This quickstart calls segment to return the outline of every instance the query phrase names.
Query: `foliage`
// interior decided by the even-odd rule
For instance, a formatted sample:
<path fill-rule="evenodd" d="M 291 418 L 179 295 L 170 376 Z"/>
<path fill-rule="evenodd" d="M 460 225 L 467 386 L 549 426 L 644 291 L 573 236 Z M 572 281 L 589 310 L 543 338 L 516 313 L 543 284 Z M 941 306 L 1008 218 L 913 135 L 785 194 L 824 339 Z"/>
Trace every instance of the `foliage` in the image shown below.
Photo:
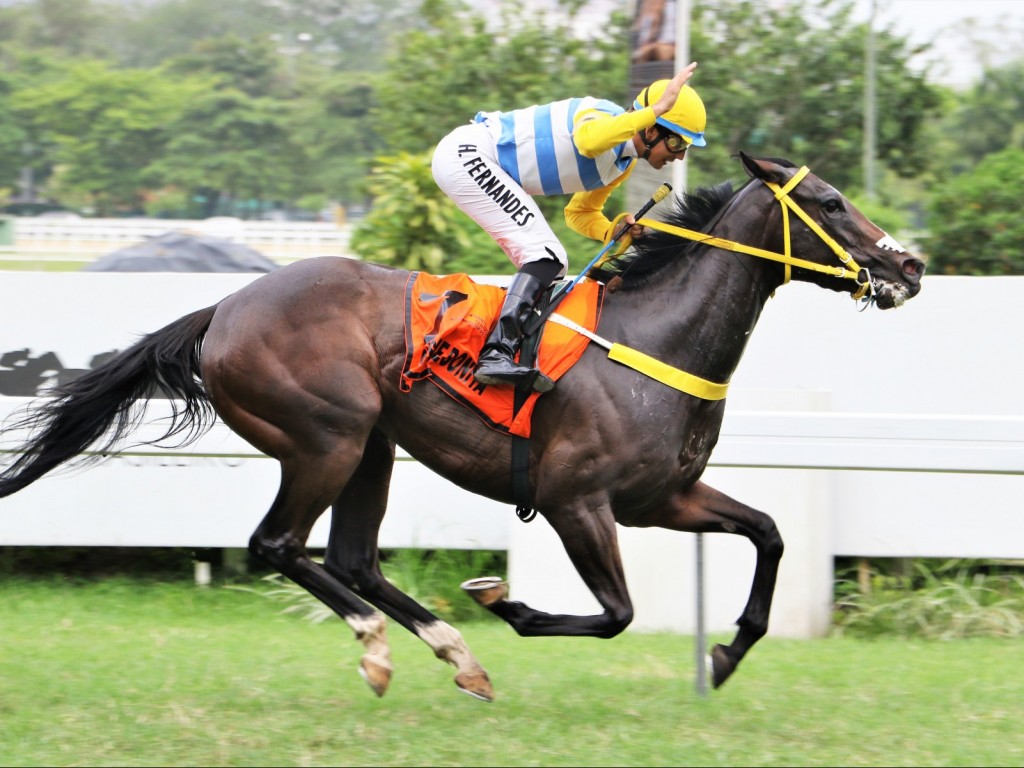
<path fill-rule="evenodd" d="M 431 153 L 414 154 L 403 152 L 397 155 L 378 157 L 367 182 L 367 187 L 375 201 L 373 208 L 353 233 L 349 246 L 362 258 L 411 270 L 424 270 L 434 273 L 442 272 L 447 254 L 455 254 L 469 248 L 471 242 L 467 233 L 467 219 L 435 185 L 431 172 Z"/>
<path fill-rule="evenodd" d="M 0 71 L 0 186 L 13 183 L 18 177 L 28 153 L 27 134 L 23 126 L 19 125 L 10 103 L 10 96 L 14 87 L 9 74 Z"/>
<path fill-rule="evenodd" d="M 520 14 L 520 6 L 501 2 L 502 18 L 496 35 L 482 14 L 455 0 L 428 0 L 422 5 L 427 28 L 411 31 L 399 40 L 398 50 L 388 62 L 387 76 L 380 79 L 377 88 L 378 107 L 374 110 L 379 124 L 389 127 L 383 137 L 389 147 L 415 152 L 433 147 L 441 137 L 455 127 L 468 121 L 479 111 L 509 109 L 586 94 L 617 100 L 623 99 L 626 79 L 626 52 L 621 43 L 624 38 L 624 17 L 612 16 L 605 35 L 595 40 L 584 40 L 574 35 L 570 23 Z"/>
<path fill-rule="evenodd" d="M 733 157 L 738 150 L 787 158 L 805 165 L 839 188 L 851 190 L 863 186 L 862 169 L 865 51 L 866 25 L 852 23 L 853 0 L 797 0 L 785 3 L 766 3 L 759 0 L 699 0 L 695 1 L 690 55 L 701 64 L 693 83 L 708 108 L 708 146 L 689 159 L 693 183 L 705 185 L 729 178 L 736 172 Z M 919 172 L 929 155 L 917 145 L 914 138 L 941 103 L 937 91 L 907 66 L 914 52 L 906 41 L 888 31 L 876 32 L 877 68 L 878 159 L 904 177 Z"/>
<path fill-rule="evenodd" d="M 113 577 L 138 579 L 141 583 L 156 580 L 175 581 L 191 577 L 195 550 L 187 548 L 132 547 L 47 546 L 25 547 L 0 546 L 0 575 L 7 578 L 15 576 L 20 579 L 48 580 L 59 574 L 66 581 L 91 581 Z"/>
<path fill-rule="evenodd" d="M 120 208 L 131 210 L 140 208 L 143 189 L 142 174 L 149 164 L 158 158 L 167 141 L 166 126 L 174 121 L 182 108 L 207 86 L 199 81 L 173 81 L 152 70 L 113 69 L 98 61 L 88 61 L 69 67 L 62 78 L 19 91 L 13 98 L 14 107 L 24 116 L 42 145 L 53 146 L 51 160 L 55 170 L 54 190 L 72 198 L 87 198 L 102 216 Z"/>
<path fill-rule="evenodd" d="M 222 37 L 201 39 L 195 43 L 189 52 L 169 59 L 162 67 L 167 73 L 185 77 L 204 74 L 216 75 L 221 87 L 229 85 L 252 97 L 281 94 L 280 90 L 287 86 L 282 76 L 272 41 L 268 40 L 245 40 L 232 33 Z"/>
<path fill-rule="evenodd" d="M 302 183 L 310 191 L 321 194 L 328 198 L 358 203 L 363 202 L 366 194 L 365 183 L 375 153 L 380 152 L 382 143 L 369 113 L 375 101 L 374 89 L 369 85 L 370 74 L 358 71 L 338 73 L 305 82 L 297 95 L 290 118 L 289 139 L 303 153 L 303 164 L 299 175 Z"/>
<path fill-rule="evenodd" d="M 1024 577 L 1020 567 L 978 566 L 970 561 L 955 559 L 931 565 L 927 560 L 913 560 L 914 578 L 909 580 L 900 576 L 873 574 L 869 593 L 860 593 L 856 579 L 841 573 L 838 579 L 834 633 L 862 637 L 883 635 L 905 638 L 953 639 L 975 637 L 1024 637 Z"/>
<path fill-rule="evenodd" d="M 279 100 L 251 96 L 232 87 L 204 90 L 189 101 L 170 124 L 164 152 L 146 166 L 145 175 L 153 185 L 177 187 L 190 190 L 203 205 L 202 217 L 213 215 L 222 196 L 242 200 L 292 199 L 299 187 L 295 172 L 301 166 L 300 153 L 290 141 L 287 105 Z"/>
<path fill-rule="evenodd" d="M 1024 149 L 1024 59 L 1001 67 L 986 70 L 978 84 L 952 100 L 951 111 L 944 130 L 952 155 L 955 172 L 962 172 L 983 160 L 986 156 L 1011 148 Z"/>
<path fill-rule="evenodd" d="M 1024 149 L 1010 148 L 987 156 L 971 171 L 952 178 L 934 193 L 928 219 L 930 234 L 927 243 L 930 269 L 947 274 L 986 275 L 1009 275 L 1024 274 L 1024 220 L 1020 215 L 1020 202 L 1024 197 Z"/>
<path fill-rule="evenodd" d="M 852 196 L 851 201 L 857 209 L 873 223 L 891 235 L 907 228 L 908 224 L 907 217 L 903 212 L 880 201 L 875 199 Z"/>
<path fill-rule="evenodd" d="M 61 51 L 70 56 L 91 58 L 102 55 L 111 49 L 104 38 L 104 30 L 116 23 L 116 8 L 98 4 L 89 0 L 36 0 L 36 2 L 23 4 L 5 3 L 8 7 L 0 8 L 0 41 L 16 40 L 32 49 Z"/>
<path fill-rule="evenodd" d="M 206 44 L 208 40 L 234 37 L 252 41 L 268 41 L 270 34 L 281 29 L 281 16 L 269 3 L 250 0 L 155 0 L 148 2 L 130 0 L 120 4 L 119 22 L 108 31 L 117 37 L 110 49 L 114 52 L 120 65 L 144 68 L 156 67 L 180 56 L 187 55 Z"/>
<path fill-rule="evenodd" d="M 586 93 L 628 105 L 628 20 L 621 7 L 611 12 L 590 39 L 579 36 L 576 23 L 596 9 L 580 0 L 559 0 L 556 15 L 526 14 L 512 0 L 494 0 L 483 6 L 458 0 L 218 0 L 23 0 L 0 6 L 0 189 L 11 195 L 29 170 L 38 193 L 73 207 L 90 206 L 103 214 L 145 211 L 195 216 L 229 212 L 253 217 L 265 209 L 321 208 L 328 200 L 363 208 L 371 202 L 365 182 L 377 156 L 426 153 L 451 128 L 486 109 L 507 109 Z M 690 51 L 701 65 L 694 83 L 707 103 L 709 146 L 689 157 L 689 183 L 697 187 L 737 177 L 736 150 L 785 157 L 806 165 L 882 217 L 886 230 L 922 229 L 930 196 L 942 197 L 987 156 L 1024 145 L 1024 61 L 988 69 L 977 86 L 960 92 L 934 86 L 909 63 L 922 50 L 890 29 L 876 29 L 879 190 L 870 205 L 861 200 L 866 24 L 855 21 L 855 0 L 693 0 Z M 1003 218 L 975 213 L 932 240 L 942 270 L 969 273 L 1019 273 L 1017 227 Z M 442 236 L 446 270 L 506 273 L 508 261 L 472 223 L 462 221 L 463 236 Z M 561 216 L 562 199 L 537 200 L 570 255 L 570 272 L 588 262 L 594 244 L 567 231 Z M 977 230 L 998 233 L 996 253 L 975 258 Z M 437 250 L 421 248 L 437 264 Z"/>

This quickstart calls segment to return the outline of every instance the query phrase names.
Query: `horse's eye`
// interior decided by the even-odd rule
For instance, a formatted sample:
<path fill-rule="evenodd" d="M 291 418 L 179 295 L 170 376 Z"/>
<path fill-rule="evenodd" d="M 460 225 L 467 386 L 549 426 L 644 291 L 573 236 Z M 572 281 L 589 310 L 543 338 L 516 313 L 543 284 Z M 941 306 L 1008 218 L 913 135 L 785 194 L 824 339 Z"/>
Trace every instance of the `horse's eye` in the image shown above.
<path fill-rule="evenodd" d="M 830 199 L 825 201 L 822 207 L 825 212 L 831 214 L 837 213 L 843 210 L 842 203 L 836 199 Z"/>

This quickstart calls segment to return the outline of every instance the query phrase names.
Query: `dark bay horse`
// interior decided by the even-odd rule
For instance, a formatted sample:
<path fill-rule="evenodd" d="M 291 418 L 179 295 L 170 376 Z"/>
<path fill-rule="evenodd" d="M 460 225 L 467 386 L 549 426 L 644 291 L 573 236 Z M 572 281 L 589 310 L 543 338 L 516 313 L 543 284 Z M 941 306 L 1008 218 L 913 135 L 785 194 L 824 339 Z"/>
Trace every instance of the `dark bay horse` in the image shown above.
<path fill-rule="evenodd" d="M 421 638 L 439 658 L 455 666 L 457 687 L 486 701 L 494 698 L 490 681 L 459 633 L 385 580 L 378 565 L 377 535 L 385 512 L 396 444 L 436 472 L 476 494 L 511 503 L 510 436 L 492 429 L 433 385 L 420 384 L 403 393 L 398 386 L 405 354 L 404 295 L 409 272 L 342 258 L 304 260 L 263 276 L 217 304 L 183 316 L 36 403 L 15 429 L 30 429 L 30 438 L 0 476 L 0 497 L 15 493 L 64 463 L 89 452 L 115 451 L 144 418 L 147 399 L 161 389 L 177 407 L 167 434 L 188 443 L 219 418 L 248 442 L 280 463 L 279 493 L 251 538 L 250 549 L 343 617 L 365 647 L 359 670 L 378 696 L 386 691 L 392 671 L 384 614 Z M 615 636 L 629 625 L 633 612 L 617 545 L 615 524 L 747 536 L 757 551 L 752 587 L 733 642 L 711 649 L 712 683 L 720 687 L 757 640 L 765 635 L 783 541 L 772 519 L 700 482 L 722 424 L 725 400 L 696 398 L 610 360 L 605 350 L 591 343 L 582 358 L 536 406 L 530 443 L 529 474 L 532 507 L 548 520 L 603 611 L 594 615 L 553 615 L 510 600 L 500 579 L 476 579 L 465 586 L 476 600 L 524 636 Z M 695 243 L 661 231 L 639 240 L 614 293 L 610 284 L 596 333 L 712 382 L 729 382 L 767 299 L 790 277 L 891 308 L 918 294 L 924 267 L 825 182 L 785 161 L 739 155 L 750 181 L 734 193 L 723 184 L 677 207 L 675 221 L 717 239 Z M 333 512 L 324 564 L 310 558 L 305 543 L 315 521 L 329 506 Z M 790 266 L 761 256 L 767 253 L 798 257 Z M 728 242 L 746 244 L 746 251 L 727 248 Z"/>

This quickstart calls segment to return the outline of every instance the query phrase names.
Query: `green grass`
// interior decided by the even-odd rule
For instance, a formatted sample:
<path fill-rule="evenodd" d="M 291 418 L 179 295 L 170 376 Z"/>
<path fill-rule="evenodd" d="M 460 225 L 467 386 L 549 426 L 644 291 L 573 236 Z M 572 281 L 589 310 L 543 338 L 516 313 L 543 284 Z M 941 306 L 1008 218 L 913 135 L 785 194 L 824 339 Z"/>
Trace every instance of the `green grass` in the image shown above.
<path fill-rule="evenodd" d="M 16 259 L 6 258 L 0 253 L 0 271 L 22 271 L 65 272 L 81 271 L 88 263 L 79 259 L 63 260 L 35 259 Z"/>
<path fill-rule="evenodd" d="M 362 647 L 340 621 L 314 622 L 281 612 L 283 606 L 253 593 L 156 581 L 0 579 L 0 764 L 5 765 L 920 765 L 1024 765 L 1024 642 L 978 638 L 945 642 L 841 638 L 810 641 L 762 640 L 724 688 L 703 699 L 695 693 L 693 638 L 632 633 L 607 641 L 583 638 L 521 638 L 497 621 L 460 623 L 463 635 L 492 678 L 498 699 L 489 705 L 456 692 L 451 668 L 436 660 L 425 645 L 393 624 L 390 632 L 396 671 L 388 695 L 377 700 L 355 672 Z"/>

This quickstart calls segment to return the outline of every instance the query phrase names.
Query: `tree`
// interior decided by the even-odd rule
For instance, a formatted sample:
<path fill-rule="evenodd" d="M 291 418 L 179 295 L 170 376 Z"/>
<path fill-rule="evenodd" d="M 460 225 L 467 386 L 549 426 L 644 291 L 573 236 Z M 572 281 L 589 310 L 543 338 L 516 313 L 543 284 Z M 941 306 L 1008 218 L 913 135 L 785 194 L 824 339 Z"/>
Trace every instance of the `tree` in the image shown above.
<path fill-rule="evenodd" d="M 8 74 L 0 72 L 0 187 L 13 183 L 19 177 L 22 167 L 26 165 L 29 159 L 27 155 L 28 137 L 17 116 L 11 108 L 10 99 L 14 87 Z"/>
<path fill-rule="evenodd" d="M 164 66 L 167 74 L 194 75 L 216 75 L 220 87 L 231 86 L 250 96 L 264 96 L 272 93 L 284 94 L 283 79 L 279 70 L 280 64 L 272 41 L 268 39 L 243 39 L 233 33 L 222 37 L 212 37 L 197 41 L 189 52 L 170 58 Z"/>
<path fill-rule="evenodd" d="M 160 155 L 167 140 L 166 126 L 174 121 L 184 105 L 193 100 L 207 85 L 201 82 L 169 79 L 154 71 L 114 69 L 98 61 L 81 61 L 66 69 L 63 77 L 21 90 L 12 97 L 13 107 L 24 114 L 41 141 L 53 146 L 52 155 L 55 171 L 50 183 L 54 194 L 90 204 L 102 215 L 121 210 L 139 210 L 144 196 L 143 170 Z"/>
<path fill-rule="evenodd" d="M 946 137 L 955 153 L 958 169 L 975 164 L 988 155 L 1010 147 L 1024 148 L 1024 58 L 1002 67 L 986 70 L 978 84 L 966 92 L 952 96 L 951 113 L 944 123 Z"/>
<path fill-rule="evenodd" d="M 146 68 L 157 67 L 173 59 L 193 52 L 196 46 L 208 40 L 233 37 L 255 43 L 268 41 L 271 34 L 280 30 L 279 16 L 265 3 L 252 0 L 155 0 L 151 2 L 124 3 L 121 18 L 104 32 L 117 38 L 111 41 L 111 49 L 121 66 Z"/>
<path fill-rule="evenodd" d="M 444 134 L 482 110 L 508 109 L 586 94 L 619 100 L 623 97 L 626 79 L 625 20 L 620 15 L 611 18 L 605 38 L 585 41 L 575 37 L 570 23 L 519 15 L 519 5 L 501 3 L 503 16 L 498 30 L 491 30 L 485 17 L 455 0 L 426 0 L 422 7 L 426 29 L 410 31 L 402 37 L 385 73 L 377 80 L 377 124 L 388 128 L 381 136 L 390 150 L 420 151 L 433 147 Z"/>
<path fill-rule="evenodd" d="M 291 36 L 304 32 L 313 35 L 309 48 L 317 56 L 330 59 L 332 68 L 338 71 L 379 71 L 384 68 L 388 51 L 392 48 L 393 41 L 420 24 L 418 11 L 421 0 L 296 0 L 265 0 L 265 4 L 276 12 L 278 20 L 278 32 L 286 29 Z"/>
<path fill-rule="evenodd" d="M 348 205 L 364 204 L 366 196 L 366 179 L 375 154 L 383 151 L 384 143 L 378 127 L 373 123 L 371 111 L 376 99 L 367 74 L 358 72 L 332 74 L 305 82 L 294 104 L 289 126 L 290 140 L 301 150 L 303 157 L 301 175 L 306 194 L 317 195 L 324 200 L 340 201 Z"/>
<path fill-rule="evenodd" d="M 88 0 L 35 0 L 30 3 L 20 4 L 0 9 L 0 41 L 19 44 L 31 49 L 59 52 L 66 56 L 83 57 L 99 57 L 110 50 L 104 39 L 104 30 L 114 23 L 113 8 Z"/>
<path fill-rule="evenodd" d="M 930 236 L 927 243 L 930 269 L 947 274 L 990 275 L 1024 275 L 1024 220 L 1020 215 L 1020 202 L 1024 197 L 1024 149 L 1008 148 L 986 157 L 971 171 L 955 177 L 934 196 L 929 218 Z"/>
<path fill-rule="evenodd" d="M 446 255 L 460 252 L 470 246 L 466 225 L 467 219 L 438 189 L 431 175 L 431 153 L 403 153 L 394 156 L 378 157 L 366 184 L 374 199 L 374 206 L 352 236 L 350 244 L 354 251 L 365 259 L 413 270 L 420 269 L 435 273 L 443 271 Z"/>
<path fill-rule="evenodd" d="M 693 84 L 708 106 L 708 146 L 690 159 L 693 183 L 707 184 L 738 175 L 733 155 L 739 150 L 784 157 L 812 168 L 815 173 L 846 190 L 862 185 L 865 25 L 852 23 L 853 0 L 799 0 L 771 4 L 756 0 L 697 0 L 694 5 L 691 46 L 692 58 L 701 63 Z M 919 172 L 928 158 L 926 148 L 918 146 L 914 138 L 939 105 L 938 93 L 907 65 L 913 52 L 906 41 L 885 30 L 876 33 L 877 67 L 878 158 L 883 164 L 904 177 Z"/>
<path fill-rule="evenodd" d="M 257 213 L 267 200 L 291 201 L 301 188 L 297 175 L 299 152 L 289 138 L 287 104 L 275 99 L 252 97 L 232 87 L 207 87 L 194 95 L 167 126 L 167 138 L 163 150 L 144 170 L 152 189 L 171 186 L 186 190 L 200 206 L 200 215 L 208 216 L 217 212 L 219 203 L 227 200 L 248 207 L 243 213 Z"/>

